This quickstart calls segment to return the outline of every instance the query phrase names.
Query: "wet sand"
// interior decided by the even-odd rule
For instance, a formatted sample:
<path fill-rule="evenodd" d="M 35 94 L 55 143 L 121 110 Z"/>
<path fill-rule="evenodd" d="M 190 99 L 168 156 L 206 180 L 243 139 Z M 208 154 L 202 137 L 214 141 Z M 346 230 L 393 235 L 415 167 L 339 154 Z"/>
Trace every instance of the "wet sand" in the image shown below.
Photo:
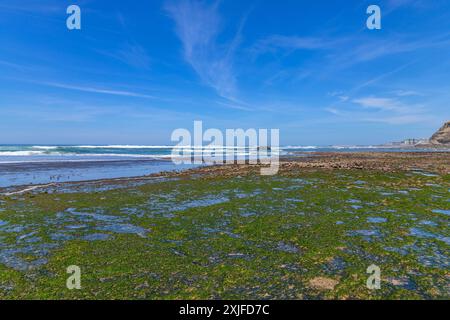
<path fill-rule="evenodd" d="M 137 177 L 149 174 L 172 170 L 180 170 L 195 167 L 190 165 L 179 166 L 175 165 L 171 160 L 165 159 L 158 160 L 150 159 L 136 159 L 134 160 L 89 161 L 40 162 L 34 162 L 0 163 L 0 188 L 15 186 L 32 185 L 80 181 L 87 181 L 125 177 Z"/>

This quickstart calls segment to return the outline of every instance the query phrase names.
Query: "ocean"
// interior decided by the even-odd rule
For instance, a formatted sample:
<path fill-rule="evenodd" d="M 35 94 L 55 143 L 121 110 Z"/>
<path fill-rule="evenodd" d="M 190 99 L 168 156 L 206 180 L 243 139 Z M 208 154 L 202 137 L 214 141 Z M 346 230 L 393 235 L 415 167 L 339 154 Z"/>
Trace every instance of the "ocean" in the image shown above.
<path fill-rule="evenodd" d="M 166 159 L 170 158 L 174 147 L 170 146 L 118 145 L 61 145 L 57 146 L 25 145 L 0 145 L 0 164 L 10 163 L 43 162 L 106 161 L 116 161 L 144 159 L 150 160 Z M 383 147 L 377 146 L 285 146 L 279 148 L 280 156 L 303 152 L 358 152 L 362 151 L 369 152 L 392 152 L 411 151 L 411 149 Z M 216 151 L 225 153 L 233 153 L 238 156 L 249 156 L 257 154 L 257 148 L 243 148 L 213 147 Z M 200 149 L 197 147 L 184 147 L 177 149 L 186 153 L 194 153 Z M 430 150 L 414 149 L 412 151 L 428 151 Z M 203 148 L 211 150 L 213 148 Z"/>

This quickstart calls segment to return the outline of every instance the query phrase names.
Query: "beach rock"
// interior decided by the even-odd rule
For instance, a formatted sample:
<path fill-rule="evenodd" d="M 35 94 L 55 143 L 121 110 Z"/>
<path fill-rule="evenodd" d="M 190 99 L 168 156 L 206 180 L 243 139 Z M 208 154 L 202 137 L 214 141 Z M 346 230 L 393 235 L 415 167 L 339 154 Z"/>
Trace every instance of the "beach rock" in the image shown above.
<path fill-rule="evenodd" d="M 340 282 L 336 280 L 331 278 L 321 277 L 316 277 L 312 279 L 311 279 L 309 283 L 311 287 L 321 290 L 334 290 L 335 286 Z"/>
<path fill-rule="evenodd" d="M 436 145 L 450 145 L 450 121 L 448 121 L 431 137 L 430 142 L 431 144 Z"/>

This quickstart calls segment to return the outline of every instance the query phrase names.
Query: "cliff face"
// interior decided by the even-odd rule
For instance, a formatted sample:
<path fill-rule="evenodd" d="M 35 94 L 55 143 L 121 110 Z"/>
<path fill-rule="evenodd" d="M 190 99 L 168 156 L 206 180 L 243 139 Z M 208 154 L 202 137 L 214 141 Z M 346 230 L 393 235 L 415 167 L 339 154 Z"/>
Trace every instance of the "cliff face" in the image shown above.
<path fill-rule="evenodd" d="M 450 121 L 448 121 L 431 137 L 430 142 L 431 144 L 436 145 L 450 145 Z"/>

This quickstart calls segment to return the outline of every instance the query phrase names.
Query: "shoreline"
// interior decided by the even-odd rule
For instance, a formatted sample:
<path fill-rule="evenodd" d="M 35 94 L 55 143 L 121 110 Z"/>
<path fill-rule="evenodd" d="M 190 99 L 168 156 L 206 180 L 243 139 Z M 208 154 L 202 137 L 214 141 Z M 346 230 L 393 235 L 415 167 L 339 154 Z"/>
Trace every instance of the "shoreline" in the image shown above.
<path fill-rule="evenodd" d="M 411 171 L 425 171 L 429 173 L 450 174 L 450 162 L 447 152 L 375 152 L 308 152 L 307 154 L 300 152 L 296 155 L 280 156 L 280 174 L 295 170 L 362 170 L 388 172 Z M 234 164 L 216 164 L 190 168 L 162 171 L 145 175 L 95 179 L 90 180 L 54 182 L 39 184 L 28 184 L 0 187 L 0 195 L 12 195 L 49 187 L 79 186 L 96 184 L 100 185 L 107 184 L 125 184 L 133 182 L 144 182 L 161 178 L 176 178 L 197 175 L 216 175 L 225 177 L 256 173 L 262 165 Z M 148 160 L 134 160 L 112 161 L 114 165 L 144 163 L 148 163 Z M 57 163 L 58 168 L 67 168 L 68 163 Z M 167 160 L 153 160 L 152 162 L 172 163 Z M 86 163 L 83 164 L 96 166 L 97 162 Z M 41 167 L 47 165 L 44 163 L 38 163 Z M 55 163 L 49 163 L 50 167 Z M 103 165 L 111 164 L 108 162 Z"/>

